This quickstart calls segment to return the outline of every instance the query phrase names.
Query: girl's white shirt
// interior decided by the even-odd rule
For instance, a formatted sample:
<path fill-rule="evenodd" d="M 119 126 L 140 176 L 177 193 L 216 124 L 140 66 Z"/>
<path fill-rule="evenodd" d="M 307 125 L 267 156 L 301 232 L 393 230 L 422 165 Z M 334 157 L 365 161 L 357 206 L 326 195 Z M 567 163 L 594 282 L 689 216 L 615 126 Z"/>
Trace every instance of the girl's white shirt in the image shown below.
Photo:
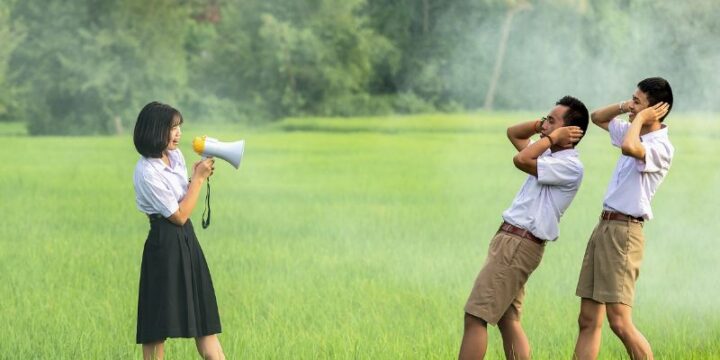
<path fill-rule="evenodd" d="M 137 206 L 140 211 L 146 214 L 160 214 L 167 218 L 179 209 L 179 202 L 183 199 L 187 192 L 188 185 L 187 170 L 184 158 L 180 149 L 168 151 L 169 166 L 164 164 L 160 158 L 153 158 L 141 157 L 137 162 L 134 173 L 134 185 Z"/>

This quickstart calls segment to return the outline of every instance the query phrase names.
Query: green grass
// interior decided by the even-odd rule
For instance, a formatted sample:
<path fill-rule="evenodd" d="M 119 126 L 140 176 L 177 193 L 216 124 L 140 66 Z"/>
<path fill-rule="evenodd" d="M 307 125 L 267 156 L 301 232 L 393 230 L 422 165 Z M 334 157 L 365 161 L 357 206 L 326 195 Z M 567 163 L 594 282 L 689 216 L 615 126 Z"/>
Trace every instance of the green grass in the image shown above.
<path fill-rule="evenodd" d="M 479 114 L 360 119 L 290 119 L 266 128 L 246 129 L 228 124 L 205 127 L 188 121 L 184 128 L 182 149 L 189 164 L 198 159 L 189 147 L 192 136 L 205 134 L 225 140 L 247 139 L 245 157 L 239 171 L 220 163 L 213 178 L 213 224 L 207 231 L 200 228 L 201 204 L 193 214 L 197 232 L 212 271 L 224 330 L 221 341 L 229 359 L 446 359 L 456 357 L 462 333 L 463 305 L 505 208 L 509 205 L 525 177 L 512 164 L 513 150 L 505 138 L 504 128 L 529 114 Z M 130 137 L 23 137 L 0 131 L 4 150 L 0 164 L 1 214 L 0 241 L 0 325 L 0 359 L 140 359 L 140 348 L 134 344 L 138 282 L 142 248 L 148 227 L 147 221 L 135 208 L 131 176 L 137 157 Z M 720 180 L 718 149 L 720 125 L 712 116 L 677 115 L 668 119 L 677 156 L 653 203 L 656 218 L 645 227 L 647 246 L 636 298 L 635 322 L 652 344 L 658 359 L 713 359 L 720 353 L 720 303 L 717 283 L 720 225 L 716 219 Z M 580 303 L 573 292 L 587 239 L 596 221 L 618 151 L 611 148 L 606 134 L 593 127 L 579 148 L 586 172 L 582 188 L 561 222 L 561 239 L 547 248 L 542 264 L 529 280 L 523 322 L 537 359 L 571 358 L 576 336 L 576 318 Z M 600 359 L 625 358 L 624 348 L 605 325 Z M 196 358 L 192 340 L 169 340 L 166 359 Z M 503 358 L 499 332 L 492 328 L 488 358 Z"/>

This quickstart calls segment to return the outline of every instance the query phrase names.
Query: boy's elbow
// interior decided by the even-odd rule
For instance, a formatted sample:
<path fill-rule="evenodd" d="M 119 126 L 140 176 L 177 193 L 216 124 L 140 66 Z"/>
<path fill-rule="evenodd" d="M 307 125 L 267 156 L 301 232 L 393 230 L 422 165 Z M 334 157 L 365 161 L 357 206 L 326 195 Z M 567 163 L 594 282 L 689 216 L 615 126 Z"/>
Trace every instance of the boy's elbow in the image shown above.
<path fill-rule="evenodd" d="M 597 111 L 596 111 L 592 113 L 590 117 L 592 122 L 597 125 L 597 124 L 601 122 Z"/>
<path fill-rule="evenodd" d="M 516 168 L 517 167 L 519 169 L 523 169 L 527 162 L 525 158 L 522 155 L 518 154 L 513 157 L 513 162 Z"/>

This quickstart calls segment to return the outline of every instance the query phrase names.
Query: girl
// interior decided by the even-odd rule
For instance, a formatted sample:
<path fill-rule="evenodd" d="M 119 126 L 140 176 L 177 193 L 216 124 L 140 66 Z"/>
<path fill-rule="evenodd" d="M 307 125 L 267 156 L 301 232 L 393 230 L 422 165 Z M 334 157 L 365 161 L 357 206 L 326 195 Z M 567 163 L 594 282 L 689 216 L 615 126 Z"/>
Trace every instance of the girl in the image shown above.
<path fill-rule="evenodd" d="M 180 113 L 170 106 L 152 101 L 141 110 L 134 128 L 134 145 L 141 156 L 135 168 L 134 179 L 137 207 L 149 217 L 150 229 L 144 247 L 141 269 L 138 307 L 137 344 L 143 344 L 143 359 L 162 359 L 164 355 L 164 342 L 167 337 L 195 338 L 198 351 L 204 359 L 225 359 L 224 355 L 216 334 L 222 332 L 214 290 L 209 270 L 189 217 L 196 204 L 203 183 L 213 174 L 214 159 L 210 158 L 193 164 L 191 179 L 187 179 L 187 171 L 183 155 L 178 147 L 183 119 Z"/>

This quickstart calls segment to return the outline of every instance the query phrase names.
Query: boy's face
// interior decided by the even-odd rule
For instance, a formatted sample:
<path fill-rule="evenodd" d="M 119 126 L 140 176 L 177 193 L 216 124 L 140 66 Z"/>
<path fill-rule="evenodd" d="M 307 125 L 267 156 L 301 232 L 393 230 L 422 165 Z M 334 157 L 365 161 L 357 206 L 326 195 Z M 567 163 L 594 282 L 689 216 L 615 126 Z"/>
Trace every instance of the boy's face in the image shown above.
<path fill-rule="evenodd" d="M 636 89 L 632 96 L 632 100 L 628 108 L 629 110 L 629 120 L 632 122 L 638 113 L 649 106 L 649 101 L 646 94 L 639 89 Z"/>
<path fill-rule="evenodd" d="M 565 126 L 564 120 L 563 118 L 566 112 L 569 108 L 563 105 L 556 105 L 544 119 L 542 126 L 541 137 L 547 136 L 548 135 L 558 128 Z"/>

